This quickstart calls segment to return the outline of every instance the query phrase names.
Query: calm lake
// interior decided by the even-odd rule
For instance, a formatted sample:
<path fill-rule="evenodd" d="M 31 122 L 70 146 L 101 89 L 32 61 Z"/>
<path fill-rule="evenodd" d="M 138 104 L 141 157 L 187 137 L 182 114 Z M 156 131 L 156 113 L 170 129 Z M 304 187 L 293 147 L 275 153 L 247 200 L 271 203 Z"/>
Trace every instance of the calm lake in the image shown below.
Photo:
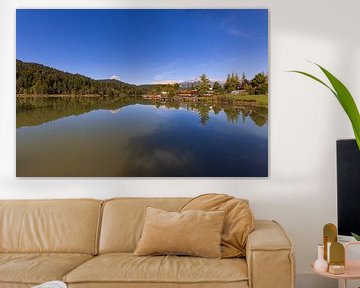
<path fill-rule="evenodd" d="M 267 107 L 238 106 L 215 103 L 181 102 L 151 102 L 140 99 L 116 99 L 69 97 L 42 97 L 29 99 L 17 99 L 17 176 L 45 176 L 64 177 L 68 176 L 85 177 L 151 176 L 242 177 L 268 177 L 268 124 Z"/>

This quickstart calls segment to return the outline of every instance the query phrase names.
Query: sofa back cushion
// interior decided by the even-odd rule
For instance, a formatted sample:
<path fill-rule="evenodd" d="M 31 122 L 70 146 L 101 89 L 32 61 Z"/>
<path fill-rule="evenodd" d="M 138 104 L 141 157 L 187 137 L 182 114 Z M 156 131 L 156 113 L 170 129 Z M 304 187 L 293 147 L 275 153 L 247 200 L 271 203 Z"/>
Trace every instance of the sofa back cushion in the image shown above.
<path fill-rule="evenodd" d="M 150 207 L 146 207 L 146 211 L 145 220 L 141 238 L 138 243 L 134 255 L 138 256 L 157 255 L 185 255 L 209 258 L 221 258 L 222 254 L 220 244 L 225 215 L 225 211 L 211 211 L 191 210 L 183 212 L 170 212 Z"/>
<path fill-rule="evenodd" d="M 189 201 L 181 210 L 182 211 L 196 210 L 215 211 L 224 210 L 226 213 L 222 235 L 221 244 L 223 253 L 222 258 L 242 257 L 246 257 L 246 244 L 248 235 L 254 230 L 254 218 L 250 208 L 248 200 L 242 200 L 226 194 L 203 194 Z"/>
<path fill-rule="evenodd" d="M 28 253 L 49 252 L 97 254 L 97 241 L 101 212 L 102 201 L 87 199 L 67 199 L 65 200 L 0 200 L 0 253 L 9 252 L 24 252 Z"/>
<path fill-rule="evenodd" d="M 99 253 L 108 253 L 125 252 L 129 253 L 134 251 L 138 242 L 141 237 L 144 222 L 145 210 L 148 206 L 169 211 L 179 211 L 183 205 L 189 201 L 189 198 L 118 198 L 105 201 L 103 209 L 102 223 L 101 227 L 99 247 Z"/>

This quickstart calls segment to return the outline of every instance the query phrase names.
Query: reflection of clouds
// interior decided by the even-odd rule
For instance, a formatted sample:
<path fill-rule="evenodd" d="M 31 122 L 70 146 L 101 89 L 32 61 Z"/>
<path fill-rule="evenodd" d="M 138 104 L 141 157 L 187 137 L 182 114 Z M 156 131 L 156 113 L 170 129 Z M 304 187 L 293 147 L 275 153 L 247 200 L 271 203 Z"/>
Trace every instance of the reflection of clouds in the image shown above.
<path fill-rule="evenodd" d="M 248 125 L 239 123 L 240 126 L 227 124 L 225 113 L 220 113 L 210 125 L 200 126 L 194 122 L 194 118 L 183 117 L 189 112 L 184 111 L 175 113 L 167 114 L 166 121 L 159 125 L 151 133 L 129 137 L 125 147 L 119 151 L 121 155 L 121 169 L 118 174 L 122 176 L 155 177 L 183 177 L 198 176 L 206 177 L 215 176 L 219 177 L 230 176 L 265 176 L 267 172 L 267 137 L 263 135 L 254 135 L 250 130 L 254 129 L 266 132 L 267 128 L 260 129 L 254 124 Z M 236 147 L 235 150 L 229 147 Z"/>
<path fill-rule="evenodd" d="M 158 176 L 162 177 L 167 176 L 187 176 L 195 174 L 194 169 L 198 163 L 199 158 L 204 151 L 197 146 L 197 141 L 191 140 L 187 137 L 193 129 L 185 123 L 175 122 L 168 119 L 170 121 L 169 125 L 159 125 L 151 134 L 134 136 L 130 138 L 125 149 L 126 153 L 123 160 L 123 169 L 122 174 L 125 176 Z"/>
<path fill-rule="evenodd" d="M 143 154 L 139 157 L 135 159 L 132 164 L 137 171 L 141 170 L 150 171 L 158 170 L 160 166 L 161 167 L 171 167 L 171 169 L 184 167 L 189 166 L 193 158 L 189 153 L 181 153 L 181 151 L 160 149 L 156 149 L 148 154 Z"/>
<path fill-rule="evenodd" d="M 126 153 L 123 159 L 123 169 L 122 174 L 125 176 L 138 176 L 142 177 L 151 176 L 186 176 L 195 174 L 191 171 L 192 167 L 192 163 L 196 162 L 195 155 L 196 151 L 191 151 L 183 141 L 175 138 L 169 139 L 169 130 L 163 126 L 150 135 L 133 137 L 133 138 L 129 140 L 127 147 L 125 149 Z"/>

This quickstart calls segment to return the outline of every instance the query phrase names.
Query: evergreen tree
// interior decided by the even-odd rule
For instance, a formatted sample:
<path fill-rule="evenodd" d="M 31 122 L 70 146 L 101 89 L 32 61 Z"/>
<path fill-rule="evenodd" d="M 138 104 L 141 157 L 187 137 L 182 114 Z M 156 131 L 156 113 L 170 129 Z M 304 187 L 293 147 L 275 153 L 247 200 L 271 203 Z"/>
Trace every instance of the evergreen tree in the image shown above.
<path fill-rule="evenodd" d="M 253 91 L 255 95 L 264 94 L 268 94 L 268 79 L 267 75 L 263 72 L 255 75 L 253 79 L 252 79 L 250 83 L 254 91 Z"/>
<path fill-rule="evenodd" d="M 240 89 L 247 90 L 251 89 L 251 86 L 249 81 L 246 76 L 246 75 L 244 71 L 242 75 Z"/>
<path fill-rule="evenodd" d="M 213 87 L 214 92 L 220 92 L 222 88 L 219 82 L 215 81 L 217 82 L 214 82 Z"/>
<path fill-rule="evenodd" d="M 43 65 L 32 63 L 27 63 L 17 60 L 16 63 L 16 94 L 28 94 L 41 95 L 54 94 L 77 95 L 94 94 L 104 96 L 137 95 L 143 94 L 146 90 L 137 86 L 114 80 L 95 80 L 79 74 L 73 74 L 60 71 Z"/>
<path fill-rule="evenodd" d="M 210 84 L 210 80 L 208 78 L 205 74 L 202 74 L 200 77 L 200 82 L 198 87 L 198 91 L 200 95 L 204 95 L 209 89 L 211 85 Z"/>
<path fill-rule="evenodd" d="M 239 87 L 239 83 L 240 83 L 239 79 L 238 74 L 237 74 L 233 72 L 232 73 L 227 75 L 227 77 L 226 81 L 224 85 L 224 87 L 227 92 L 232 92 L 230 91 L 237 90 Z"/>

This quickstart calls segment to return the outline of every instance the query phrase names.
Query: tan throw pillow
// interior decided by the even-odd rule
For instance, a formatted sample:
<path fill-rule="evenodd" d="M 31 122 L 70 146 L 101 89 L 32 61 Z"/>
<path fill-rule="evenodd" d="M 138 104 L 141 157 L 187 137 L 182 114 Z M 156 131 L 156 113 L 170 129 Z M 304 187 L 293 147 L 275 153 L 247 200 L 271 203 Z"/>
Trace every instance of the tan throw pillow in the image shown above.
<path fill-rule="evenodd" d="M 221 245 L 223 251 L 222 256 L 224 258 L 241 257 L 246 256 L 246 243 L 248 234 L 254 230 L 254 218 L 248 204 L 248 200 L 240 200 L 228 195 L 220 194 L 203 194 L 191 200 L 182 207 L 181 211 L 196 210 L 202 210 L 213 211 L 222 210 L 226 212 L 223 231 Z"/>
<path fill-rule="evenodd" d="M 138 256 L 151 255 L 189 255 L 210 258 L 221 258 L 221 235 L 225 213 L 224 211 L 200 211 L 170 212 L 150 207 L 146 208 L 145 220 L 141 237 L 133 254 Z"/>

